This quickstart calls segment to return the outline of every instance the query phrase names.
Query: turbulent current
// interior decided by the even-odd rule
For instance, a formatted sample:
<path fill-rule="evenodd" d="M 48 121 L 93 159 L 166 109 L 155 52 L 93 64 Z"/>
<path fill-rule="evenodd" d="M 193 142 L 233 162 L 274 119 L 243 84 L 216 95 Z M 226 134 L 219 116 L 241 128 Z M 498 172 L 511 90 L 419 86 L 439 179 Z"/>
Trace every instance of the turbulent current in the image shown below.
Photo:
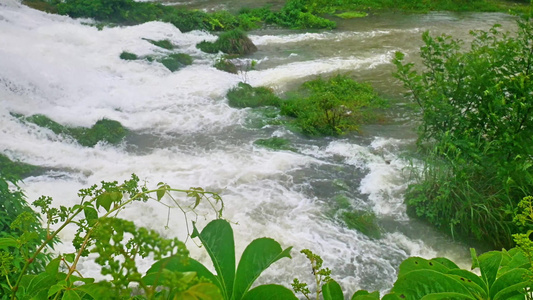
<path fill-rule="evenodd" d="M 308 248 L 322 256 L 333 277 L 349 292 L 360 288 L 385 291 L 391 288 L 401 261 L 410 256 L 444 256 L 464 262 L 468 248 L 407 217 L 402 198 L 409 179 L 409 154 L 415 137 L 413 115 L 406 107 L 401 88 L 391 75 L 393 68 L 390 61 L 396 51 L 403 51 L 414 59 L 423 30 L 466 38 L 469 29 L 488 29 L 493 23 L 512 24 L 512 18 L 502 14 L 462 14 L 436 13 L 425 15 L 384 14 L 351 21 L 340 21 L 338 30 L 308 32 L 274 29 L 257 30 L 249 35 L 260 50 L 242 61 L 257 60 L 257 69 L 235 75 L 212 68 L 217 55 L 205 54 L 194 46 L 202 40 L 215 40 L 216 36 L 200 31 L 182 33 L 171 24 L 152 22 L 136 26 L 98 29 L 87 20 L 43 13 L 24 6 L 14 0 L 0 0 L 0 152 L 12 159 L 44 167 L 46 172 L 26 178 L 22 185 L 30 202 L 42 195 L 53 196 L 55 205 L 75 204 L 78 190 L 104 180 L 125 180 L 134 172 L 152 188 L 161 180 L 176 188 L 200 187 L 220 193 L 225 202 L 224 217 L 233 222 L 238 254 L 255 238 L 267 236 L 279 241 L 283 247 L 293 246 L 292 259 L 279 261 L 260 278 L 261 282 L 274 282 L 288 286 L 294 277 L 311 282 L 309 265 L 299 251 Z M 392 99 L 385 124 L 364 126 L 359 133 L 336 138 L 306 139 L 280 126 L 264 125 L 254 110 L 230 108 L 225 97 L 227 90 L 244 80 L 254 86 L 264 85 L 281 94 L 316 76 L 348 72 L 359 80 L 369 82 L 384 96 Z M 18 120 L 11 113 L 27 115 L 43 114 L 60 123 L 71 126 L 90 126 L 102 118 L 117 120 L 133 132 L 120 146 L 101 143 L 92 148 L 81 146 L 69 138 Z M 171 214 L 169 228 L 165 230 L 167 209 L 154 203 L 131 206 L 121 216 L 169 237 L 186 238 L 183 220 L 177 211 Z M 157 62 L 120 60 L 119 56 L 124 50 L 142 56 L 166 52 L 145 40 L 169 39 L 180 51 L 194 57 L 193 64 L 173 73 Z M 372 239 L 343 225 L 339 215 L 337 199 L 347 199 L 351 209 L 373 211 L 383 231 L 381 238 Z M 254 140 L 280 136 L 289 140 L 295 151 L 277 151 L 255 146 Z M 99 276 L 99 270 L 89 258 L 80 265 L 80 272 L 87 276 Z M 207 262 L 207 255 L 193 243 L 187 242 L 192 256 Z M 60 252 L 72 251 L 67 243 L 56 248 Z M 198 219 L 200 228 L 214 215 Z M 138 262 L 145 270 L 153 261 L 146 260 Z M 68 240 L 73 232 L 67 232 L 61 237 Z"/>

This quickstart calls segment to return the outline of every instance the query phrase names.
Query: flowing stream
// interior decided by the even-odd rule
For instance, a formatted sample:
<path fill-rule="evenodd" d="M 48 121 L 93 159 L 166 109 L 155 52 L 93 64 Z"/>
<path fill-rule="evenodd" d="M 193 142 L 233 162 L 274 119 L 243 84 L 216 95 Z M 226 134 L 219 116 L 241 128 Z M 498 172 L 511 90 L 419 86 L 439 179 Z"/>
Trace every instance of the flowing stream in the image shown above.
<path fill-rule="evenodd" d="M 13 159 L 45 167 L 47 171 L 25 179 L 22 186 L 31 202 L 41 195 L 53 196 L 55 205 L 71 205 L 77 201 L 77 190 L 105 180 L 125 180 L 134 172 L 152 188 L 161 180 L 174 187 L 200 187 L 220 193 L 225 202 L 225 217 L 233 222 L 238 255 L 255 238 L 267 236 L 279 241 L 283 247 L 294 246 L 292 260 L 283 259 L 261 276 L 261 282 L 274 282 L 288 286 L 294 277 L 311 282 L 309 265 L 299 251 L 307 247 L 322 257 L 334 276 L 350 294 L 357 289 L 388 291 L 394 282 L 400 262 L 410 256 L 445 256 L 467 264 L 468 249 L 406 215 L 402 196 L 409 181 L 409 152 L 413 150 L 415 117 L 408 107 L 400 85 L 390 74 L 394 69 L 390 61 L 396 51 L 403 51 L 413 60 L 421 43 L 421 33 L 428 30 L 435 34 L 448 33 L 459 38 L 466 38 L 470 29 L 488 29 L 495 22 L 512 29 L 513 18 L 503 14 L 472 13 L 468 14 L 436 13 L 415 15 L 381 14 L 353 20 L 339 20 L 339 28 L 332 31 L 257 30 L 249 34 L 260 50 L 241 61 L 257 60 L 257 69 L 235 75 L 211 67 L 217 56 L 200 52 L 194 45 L 203 40 L 215 40 L 216 36 L 200 31 L 182 33 L 170 24 L 152 22 L 136 26 L 98 29 L 87 25 L 90 21 L 43 13 L 24 6 L 14 0 L 0 0 L 0 152 Z M 244 80 L 254 86 L 268 86 L 281 95 L 316 75 L 352 74 L 356 79 L 371 83 L 380 94 L 392 99 L 385 124 L 363 126 L 360 132 L 337 138 L 306 139 L 280 126 L 265 125 L 257 111 L 229 107 L 225 98 L 227 90 Z M 99 144 L 93 148 L 83 147 L 72 140 L 42 128 L 21 122 L 9 113 L 43 114 L 60 123 L 72 126 L 90 126 L 103 117 L 119 121 L 134 133 L 118 146 Z M 185 239 L 186 230 L 179 212 L 173 212 L 166 230 L 167 208 L 154 203 L 136 205 L 124 211 L 122 216 L 169 237 Z M 157 62 L 120 60 L 122 50 L 144 56 L 166 52 L 143 39 L 168 39 L 195 60 L 192 65 L 173 73 Z M 374 211 L 383 230 L 382 238 L 372 239 L 343 225 L 339 215 L 339 199 L 347 199 L 351 209 Z M 254 140 L 275 136 L 289 139 L 295 151 L 275 151 L 253 145 Z M 196 1 L 195 6 L 203 8 L 237 7 L 240 1 Z M 95 264 L 88 260 L 81 263 L 80 272 L 88 276 L 100 276 Z M 193 256 L 207 262 L 207 255 L 193 243 L 187 242 Z M 214 215 L 199 219 L 200 229 Z M 67 244 L 56 248 L 61 252 L 73 251 Z M 146 260 L 138 262 L 145 270 L 153 262 Z M 67 231 L 62 238 L 69 239 L 72 233 Z"/>

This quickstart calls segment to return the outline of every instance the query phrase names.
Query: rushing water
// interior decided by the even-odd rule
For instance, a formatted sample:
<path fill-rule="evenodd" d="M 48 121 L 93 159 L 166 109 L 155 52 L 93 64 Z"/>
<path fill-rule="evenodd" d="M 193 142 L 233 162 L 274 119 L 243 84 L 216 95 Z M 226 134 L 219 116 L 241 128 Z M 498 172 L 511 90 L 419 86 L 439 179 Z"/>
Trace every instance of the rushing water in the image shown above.
<path fill-rule="evenodd" d="M 340 22 L 338 30 L 309 32 L 273 29 L 250 32 L 260 51 L 244 59 L 258 61 L 257 69 L 237 75 L 222 72 L 211 67 L 216 56 L 200 52 L 194 45 L 204 39 L 215 40 L 216 36 L 203 32 L 182 33 L 170 24 L 155 22 L 129 27 L 97 29 L 83 24 L 91 20 L 77 20 L 32 10 L 13 0 L 0 0 L 0 151 L 11 158 L 47 168 L 48 172 L 25 179 L 23 186 L 30 201 L 43 194 L 53 196 L 55 205 L 75 203 L 77 190 L 104 180 L 124 180 L 134 172 L 151 186 L 162 180 L 174 187 L 200 186 L 220 193 L 226 204 L 225 218 L 233 221 L 238 253 L 254 238 L 266 236 L 276 239 L 283 247 L 294 246 L 293 259 L 277 263 L 260 280 L 288 285 L 295 276 L 310 282 L 309 267 L 298 250 L 308 248 L 321 255 L 345 290 L 352 292 L 360 288 L 385 291 L 392 286 L 400 262 L 409 256 L 444 256 L 465 261 L 467 247 L 454 242 L 406 216 L 402 195 L 408 182 L 406 151 L 411 149 L 415 137 L 410 113 L 402 99 L 400 85 L 392 78 L 390 61 L 395 51 L 402 51 L 414 58 L 423 30 L 466 38 L 469 29 L 486 29 L 496 22 L 511 26 L 512 18 L 502 14 L 467 14 L 435 13 L 424 15 L 382 14 L 360 19 Z M 261 126 L 256 112 L 228 107 L 225 92 L 244 79 L 254 86 L 267 85 L 281 94 L 313 76 L 330 73 L 350 73 L 358 79 L 369 82 L 382 94 L 394 99 L 387 115 L 389 120 L 386 124 L 363 127 L 360 133 L 340 138 L 305 139 L 279 126 Z M 61 123 L 73 126 L 90 126 L 103 117 L 119 121 L 134 133 L 120 147 L 100 144 L 93 148 L 83 147 L 48 130 L 20 122 L 9 113 L 44 114 Z M 168 39 L 195 59 L 193 64 L 173 74 L 156 62 L 120 60 L 118 55 L 123 51 L 144 55 L 166 52 L 143 39 Z M 371 239 L 356 231 L 345 228 L 335 214 L 336 198 L 347 197 L 352 208 L 374 211 L 384 231 L 381 239 Z M 165 229 L 167 210 L 155 204 L 143 204 L 125 210 L 122 216 L 166 235 L 185 238 L 184 226 L 177 212 L 171 217 L 169 229 Z M 254 146 L 255 139 L 280 136 L 290 140 L 296 151 L 274 151 Z M 80 265 L 82 275 L 98 276 L 98 269 L 88 260 Z M 189 243 L 192 255 L 206 261 L 204 251 Z M 207 7 L 217 2 L 197 1 Z M 69 246 L 59 246 L 58 251 L 70 251 Z M 146 269 L 151 262 L 142 260 L 141 264 Z M 200 228 L 207 222 L 201 218 Z"/>

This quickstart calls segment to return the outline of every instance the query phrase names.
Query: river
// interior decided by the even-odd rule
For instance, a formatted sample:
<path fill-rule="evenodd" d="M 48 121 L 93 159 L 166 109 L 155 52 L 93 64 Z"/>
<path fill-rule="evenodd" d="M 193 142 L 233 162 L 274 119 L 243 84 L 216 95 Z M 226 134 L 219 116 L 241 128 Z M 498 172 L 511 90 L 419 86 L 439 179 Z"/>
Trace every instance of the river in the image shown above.
<path fill-rule="evenodd" d="M 292 259 L 278 262 L 261 277 L 261 282 L 274 282 L 288 286 L 294 277 L 311 282 L 309 266 L 299 251 L 307 247 L 324 258 L 324 265 L 332 270 L 332 275 L 350 294 L 359 289 L 387 291 L 394 282 L 400 262 L 410 256 L 444 256 L 468 265 L 468 247 L 449 238 L 406 215 L 402 198 L 409 179 L 410 152 L 414 149 L 416 118 L 402 94 L 402 86 L 390 75 L 394 69 L 390 61 L 396 51 L 402 51 L 415 61 L 423 32 L 427 30 L 435 34 L 447 33 L 459 38 L 467 38 L 470 29 L 488 29 L 495 22 L 512 29 L 513 17 L 497 13 L 436 13 L 413 15 L 385 13 L 352 20 L 340 20 L 338 29 L 330 31 L 300 31 L 269 28 L 250 32 L 250 37 L 260 50 L 242 61 L 257 60 L 257 69 L 236 75 L 223 72 L 211 67 L 217 56 L 203 53 L 194 47 L 199 41 L 217 39 L 214 35 L 198 31 L 182 33 L 170 24 L 152 22 L 136 26 L 98 29 L 84 24 L 90 21 L 43 13 L 21 5 L 16 0 L 0 0 L 0 152 L 13 159 L 45 167 L 48 171 L 25 179 L 22 186 L 31 201 L 44 194 L 54 197 L 54 205 L 71 205 L 77 201 L 77 190 L 105 180 L 124 180 L 134 172 L 152 188 L 161 180 L 176 188 L 200 187 L 220 193 L 226 204 L 224 217 L 233 221 L 238 254 L 255 238 L 266 236 L 276 239 L 283 247 L 294 246 Z M 265 125 L 255 110 L 230 108 L 225 97 L 227 90 L 244 80 L 254 86 L 268 86 L 281 95 L 312 77 L 337 73 L 349 74 L 358 80 L 370 82 L 381 95 L 392 99 L 383 124 L 363 126 L 360 132 L 337 138 L 308 139 L 277 125 Z M 90 126 L 103 117 L 119 121 L 133 133 L 119 146 L 100 144 L 93 148 L 83 147 L 71 140 L 39 127 L 22 123 L 9 113 L 44 114 L 60 123 L 75 126 Z M 123 217 L 168 236 L 186 238 L 183 220 L 176 211 L 171 217 L 169 229 L 165 229 L 167 209 L 154 203 L 132 206 L 122 213 Z M 192 65 L 173 73 L 156 62 L 120 60 L 122 50 L 143 55 L 165 52 L 142 38 L 155 40 L 168 39 L 195 60 Z M 374 211 L 383 230 L 382 238 L 373 239 L 345 227 L 339 217 L 337 198 L 347 198 L 351 209 Z M 295 151 L 275 151 L 253 145 L 255 140 L 274 136 L 289 139 Z M 237 7 L 238 1 L 195 1 L 196 8 Z M 86 276 L 98 276 L 98 268 L 88 259 L 80 265 L 80 272 Z M 193 243 L 188 242 L 192 255 L 206 262 L 207 255 Z M 59 245 L 56 250 L 64 252 L 73 250 L 67 245 Z M 213 216 L 198 219 L 200 228 Z M 147 260 L 139 262 L 145 270 L 151 262 Z M 67 231 L 62 237 L 68 240 L 73 231 Z"/>

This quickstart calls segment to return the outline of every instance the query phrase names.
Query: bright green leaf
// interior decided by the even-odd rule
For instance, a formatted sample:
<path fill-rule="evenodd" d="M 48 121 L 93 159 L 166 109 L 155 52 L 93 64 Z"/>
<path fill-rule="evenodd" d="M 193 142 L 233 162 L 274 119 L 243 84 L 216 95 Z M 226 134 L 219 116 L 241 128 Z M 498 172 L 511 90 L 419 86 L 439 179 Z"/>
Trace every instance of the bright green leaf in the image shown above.
<path fill-rule="evenodd" d="M 109 212 L 111 205 L 113 201 L 109 193 L 107 192 L 105 192 L 103 193 L 97 197 L 96 202 L 96 206 L 98 210 L 99 207 L 103 207 L 105 210 Z"/>
<path fill-rule="evenodd" d="M 0 238 L 0 248 L 14 247 L 18 247 L 18 244 L 16 239 L 9 237 L 11 238 Z"/>
<path fill-rule="evenodd" d="M 72 290 L 66 290 L 63 294 L 62 300 L 81 300 L 81 298 L 77 293 L 76 291 Z"/>
<path fill-rule="evenodd" d="M 322 286 L 322 288 L 323 296 L 324 300 L 344 300 L 344 296 L 342 290 L 340 286 L 336 281 L 332 280 Z"/>
<path fill-rule="evenodd" d="M 239 299 L 244 295 L 263 271 L 268 268 L 271 264 L 284 257 L 290 258 L 290 251 L 292 247 L 282 250 L 280 244 L 274 240 L 269 238 L 260 238 L 251 242 L 244 251 L 238 266 L 235 278 L 234 298 Z"/>
<path fill-rule="evenodd" d="M 296 300 L 298 299 L 290 289 L 280 285 L 270 284 L 268 285 L 261 285 L 251 290 L 245 294 L 242 300 Z"/>

